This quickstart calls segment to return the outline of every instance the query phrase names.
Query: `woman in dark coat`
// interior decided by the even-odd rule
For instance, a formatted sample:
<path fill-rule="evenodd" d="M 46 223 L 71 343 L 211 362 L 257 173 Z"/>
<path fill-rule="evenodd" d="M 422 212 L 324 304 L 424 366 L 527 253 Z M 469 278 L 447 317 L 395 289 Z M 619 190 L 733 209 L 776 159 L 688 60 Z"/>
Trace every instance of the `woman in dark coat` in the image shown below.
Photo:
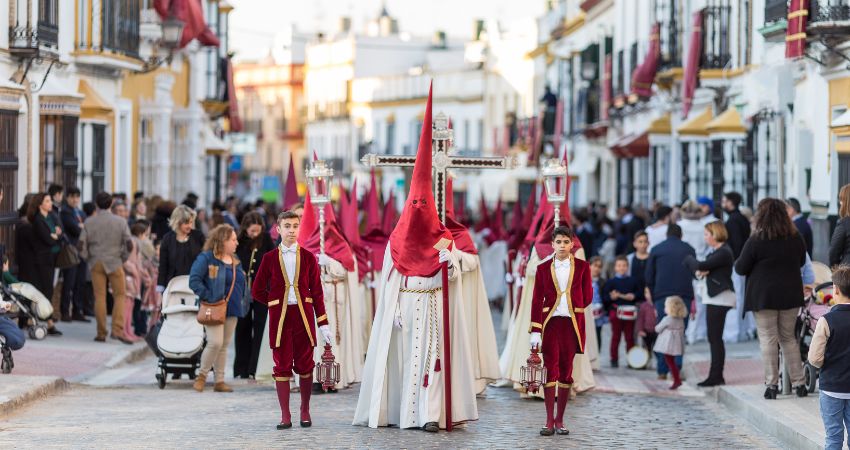
<path fill-rule="evenodd" d="M 850 184 L 846 184 L 840 189 L 839 196 L 839 219 L 830 241 L 829 256 L 829 263 L 830 267 L 834 267 L 838 265 L 845 265 L 850 264 Z"/>
<path fill-rule="evenodd" d="M 747 277 L 744 310 L 754 312 L 766 378 L 767 388 L 764 395 L 765 399 L 775 399 L 778 392 L 779 360 L 779 347 L 789 369 L 791 382 L 798 396 L 803 397 L 807 395 L 800 351 L 795 332 L 798 311 L 803 305 L 803 288 L 801 268 L 806 262 L 806 244 L 788 216 L 783 201 L 775 198 L 767 198 L 760 201 L 754 219 L 754 230 L 752 236 L 747 240 L 735 265 L 736 272 Z"/>
<path fill-rule="evenodd" d="M 189 275 L 193 263 L 202 250 L 205 242 L 203 235 L 195 229 L 196 214 L 189 206 L 181 205 L 174 209 L 169 220 L 170 231 L 165 234 L 161 242 L 157 288 L 160 292 L 164 291 L 170 281 L 176 276 Z"/>
<path fill-rule="evenodd" d="M 60 249 L 59 245 L 61 233 L 61 228 L 51 213 L 52 209 L 52 199 L 47 193 L 37 193 L 30 196 L 26 208 L 25 219 L 16 228 L 16 255 L 18 262 L 20 280 L 31 284 L 50 300 L 53 296 L 54 284 L 54 273 L 56 258 Z M 52 321 L 48 321 L 48 334 L 57 336 L 63 334 L 54 327 Z M 23 205 L 19 213 L 24 211 Z"/>
<path fill-rule="evenodd" d="M 251 378 L 255 377 L 268 311 L 267 306 L 258 302 L 252 302 L 245 316 L 238 320 L 235 333 L 235 345 L 234 376 L 240 378 Z M 263 217 L 258 212 L 249 212 L 243 218 L 238 236 L 238 245 L 236 253 L 246 273 L 249 288 L 264 254 L 276 248 L 265 228 Z"/>

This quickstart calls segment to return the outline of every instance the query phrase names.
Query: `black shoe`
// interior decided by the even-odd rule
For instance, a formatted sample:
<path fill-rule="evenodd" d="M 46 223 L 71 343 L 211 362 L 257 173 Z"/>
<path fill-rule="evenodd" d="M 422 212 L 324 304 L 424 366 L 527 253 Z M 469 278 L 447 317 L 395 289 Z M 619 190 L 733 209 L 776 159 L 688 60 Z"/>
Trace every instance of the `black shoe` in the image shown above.
<path fill-rule="evenodd" d="M 725 380 L 721 379 L 713 379 L 709 378 L 697 384 L 697 386 L 702 387 L 712 387 L 716 386 L 725 385 Z"/>
<path fill-rule="evenodd" d="M 611 363 L 610 362 L 612 368 L 618 368 L 618 361 L 616 360 L 612 360 Z"/>
<path fill-rule="evenodd" d="M 772 385 L 767 387 L 764 394 L 764 398 L 770 400 L 774 400 L 777 398 L 778 392 L 778 386 Z"/>
<path fill-rule="evenodd" d="M 278 430 L 282 430 L 291 428 L 292 427 L 292 423 L 290 422 L 288 423 L 280 423 L 276 425 L 276 429 Z M 302 425 L 303 427 L 303 423 L 302 421 Z"/>
<path fill-rule="evenodd" d="M 556 434 L 561 435 L 569 435 L 569 430 L 565 427 L 560 427 L 562 428 L 558 428 L 555 430 Z"/>
<path fill-rule="evenodd" d="M 64 334 L 55 327 L 50 327 L 52 328 L 48 328 L 47 333 L 48 335 L 53 336 L 61 336 Z"/>
<path fill-rule="evenodd" d="M 437 422 L 427 422 L 421 429 L 427 432 L 435 433 L 439 431 L 439 427 Z"/>
<path fill-rule="evenodd" d="M 106 340 L 106 338 L 104 337 L 96 337 L 95 336 L 94 341 L 99 342 L 105 342 Z"/>
<path fill-rule="evenodd" d="M 300 421 L 300 425 L 302 428 L 306 428 L 311 427 L 312 423 L 312 421 Z"/>
<path fill-rule="evenodd" d="M 329 388 L 327 392 L 333 394 L 337 393 L 339 391 L 335 388 Z"/>
<path fill-rule="evenodd" d="M 805 397 L 808 395 L 808 391 L 807 387 L 803 385 L 800 385 L 795 387 L 795 392 L 797 397 Z"/>
<path fill-rule="evenodd" d="M 72 317 L 69 315 L 64 315 L 63 313 L 60 320 L 63 322 L 72 322 Z"/>
<path fill-rule="evenodd" d="M 555 430 L 553 426 L 553 428 L 547 428 L 545 427 L 540 429 L 540 435 L 545 436 L 552 436 L 555 434 Z"/>
<path fill-rule="evenodd" d="M 312 383 L 312 393 L 316 394 L 320 394 L 325 393 L 325 392 L 322 387 L 322 383 L 314 383 L 316 382 Z"/>
<path fill-rule="evenodd" d="M 84 316 L 85 315 L 79 314 L 75 314 L 70 318 L 74 321 L 89 323 L 92 321 Z"/>

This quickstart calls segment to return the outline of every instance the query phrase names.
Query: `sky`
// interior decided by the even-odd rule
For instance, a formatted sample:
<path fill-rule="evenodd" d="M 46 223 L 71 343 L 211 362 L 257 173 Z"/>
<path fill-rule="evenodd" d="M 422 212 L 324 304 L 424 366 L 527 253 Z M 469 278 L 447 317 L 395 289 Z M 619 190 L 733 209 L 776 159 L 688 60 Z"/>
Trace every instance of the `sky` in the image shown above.
<path fill-rule="evenodd" d="M 363 30 L 367 21 L 378 16 L 383 0 L 229 0 L 234 7 L 230 24 L 230 46 L 238 60 L 257 60 L 267 55 L 276 34 L 294 24 L 299 31 L 335 31 L 339 16 L 351 16 L 355 32 Z M 398 19 L 400 30 L 418 36 L 430 37 L 435 30 L 444 30 L 452 37 L 466 39 L 472 37 L 474 19 L 496 19 L 507 25 L 519 19 L 536 18 L 544 12 L 545 0 L 385 0 L 389 13 Z"/>

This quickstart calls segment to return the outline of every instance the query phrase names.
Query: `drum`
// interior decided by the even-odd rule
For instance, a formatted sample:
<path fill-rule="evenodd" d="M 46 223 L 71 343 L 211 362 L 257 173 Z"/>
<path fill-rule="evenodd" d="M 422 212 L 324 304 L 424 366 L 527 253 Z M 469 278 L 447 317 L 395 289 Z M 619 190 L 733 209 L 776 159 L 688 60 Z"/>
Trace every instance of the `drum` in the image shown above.
<path fill-rule="evenodd" d="M 638 309 L 637 306 L 631 305 L 621 305 L 617 306 L 617 310 L 616 315 L 619 320 L 630 321 L 635 321 L 637 318 Z"/>
<path fill-rule="evenodd" d="M 650 352 L 645 348 L 638 346 L 633 346 L 627 353 L 627 362 L 629 367 L 635 369 L 644 369 L 648 366 L 650 359 Z"/>
<path fill-rule="evenodd" d="M 605 314 L 604 308 L 602 304 L 598 303 L 592 303 L 591 307 L 592 309 L 594 319 L 598 319 L 603 317 Z"/>

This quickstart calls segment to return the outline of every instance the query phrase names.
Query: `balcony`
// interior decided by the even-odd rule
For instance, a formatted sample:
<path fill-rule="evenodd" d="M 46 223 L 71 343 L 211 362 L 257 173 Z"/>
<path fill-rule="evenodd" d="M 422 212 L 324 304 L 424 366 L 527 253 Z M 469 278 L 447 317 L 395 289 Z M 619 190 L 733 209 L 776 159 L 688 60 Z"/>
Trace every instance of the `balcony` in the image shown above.
<path fill-rule="evenodd" d="M 806 30 L 809 35 L 827 38 L 845 38 L 850 31 L 850 5 L 847 0 L 812 0 L 809 7 L 808 25 Z"/>
<path fill-rule="evenodd" d="M 731 7 L 727 1 L 717 2 L 705 8 L 703 19 L 703 53 L 701 64 L 701 69 L 721 69 L 726 68 L 731 61 L 731 41 L 729 35 L 732 29 L 731 22 Z"/>
<path fill-rule="evenodd" d="M 119 2 L 102 2 L 102 49 L 133 58 L 139 58 L 139 44 L 140 14 L 141 10 L 140 0 L 126 0 Z"/>
<path fill-rule="evenodd" d="M 764 26 L 758 30 L 765 38 L 774 41 L 780 41 L 784 40 L 785 31 L 787 27 L 788 4 L 787 0 L 766 0 L 764 14 Z"/>
<path fill-rule="evenodd" d="M 676 68 L 682 67 L 681 55 L 682 51 L 680 34 L 682 30 L 679 20 L 682 7 L 679 0 L 663 0 L 656 3 L 655 19 L 660 25 L 660 33 L 659 37 L 660 51 L 659 72 L 664 72 Z"/>
<path fill-rule="evenodd" d="M 9 29 L 9 49 L 12 56 L 20 58 L 31 58 L 47 56 L 58 56 L 58 0 L 40 0 L 37 14 L 37 18 L 29 16 L 31 9 L 27 3 L 22 0 L 13 0 L 10 6 L 16 15 L 12 17 L 14 24 Z M 35 26 L 31 25 L 35 21 Z"/>

